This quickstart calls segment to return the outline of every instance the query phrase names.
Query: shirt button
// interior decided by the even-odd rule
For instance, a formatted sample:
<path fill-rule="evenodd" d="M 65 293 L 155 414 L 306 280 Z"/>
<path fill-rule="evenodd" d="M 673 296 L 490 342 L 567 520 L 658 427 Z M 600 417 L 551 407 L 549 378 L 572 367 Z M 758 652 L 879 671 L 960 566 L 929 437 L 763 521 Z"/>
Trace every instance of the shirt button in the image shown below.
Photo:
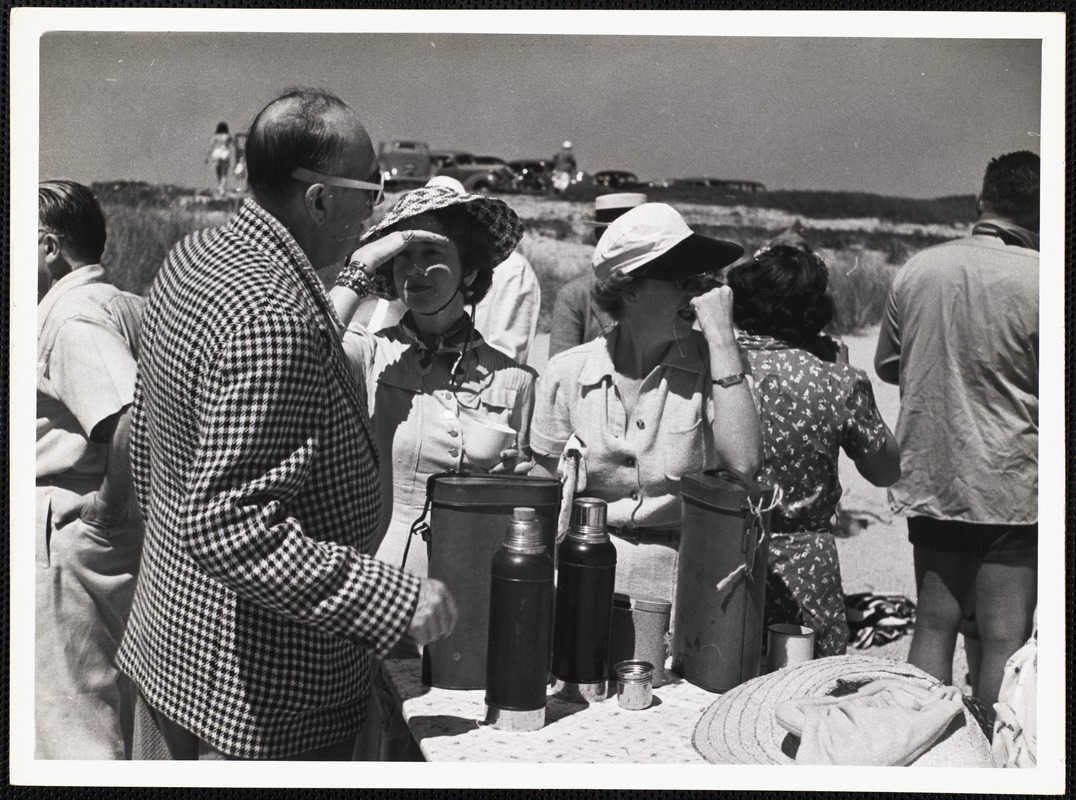
<path fill-rule="evenodd" d="M 448 433 L 449 436 L 454 438 L 458 436 L 459 435 L 459 431 L 455 429 L 450 429 L 449 428 Z"/>
<path fill-rule="evenodd" d="M 625 459 L 625 465 L 629 467 L 634 467 L 636 463 L 636 459 L 630 456 Z"/>
<path fill-rule="evenodd" d="M 641 430 L 645 428 L 645 424 L 643 420 L 641 419 L 637 419 L 636 424 L 637 428 Z"/>
<path fill-rule="evenodd" d="M 458 456 L 460 454 L 459 453 L 458 449 L 453 447 L 449 449 L 449 455 L 454 458 Z"/>
<path fill-rule="evenodd" d="M 632 491 L 630 496 L 633 501 L 637 501 L 639 499 L 639 495 L 638 491 Z"/>

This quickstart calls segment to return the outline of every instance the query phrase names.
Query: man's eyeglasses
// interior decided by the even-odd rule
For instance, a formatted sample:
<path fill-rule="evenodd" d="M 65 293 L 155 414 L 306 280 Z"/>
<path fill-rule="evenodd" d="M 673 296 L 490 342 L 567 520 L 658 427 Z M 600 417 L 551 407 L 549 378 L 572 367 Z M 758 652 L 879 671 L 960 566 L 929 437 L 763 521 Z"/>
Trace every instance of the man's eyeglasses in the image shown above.
<path fill-rule="evenodd" d="M 357 189 L 376 192 L 372 205 L 377 206 L 384 200 L 384 175 L 379 169 L 377 173 L 380 182 L 376 183 L 335 176 L 326 175 L 300 167 L 295 167 L 291 174 L 291 178 L 312 183 L 319 183 L 329 186 Z"/>

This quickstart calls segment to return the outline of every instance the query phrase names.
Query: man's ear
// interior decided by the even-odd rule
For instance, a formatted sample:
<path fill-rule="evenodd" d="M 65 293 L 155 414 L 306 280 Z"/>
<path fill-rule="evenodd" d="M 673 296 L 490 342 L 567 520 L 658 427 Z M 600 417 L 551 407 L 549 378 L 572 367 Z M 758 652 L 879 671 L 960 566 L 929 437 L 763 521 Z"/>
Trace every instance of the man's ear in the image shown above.
<path fill-rule="evenodd" d="M 477 269 L 473 269 L 465 275 L 464 274 L 463 281 L 464 285 L 471 286 L 477 277 L 478 271 Z"/>
<path fill-rule="evenodd" d="M 324 184 L 316 183 L 310 186 L 306 191 L 304 195 L 304 203 L 307 213 L 314 222 L 319 225 L 324 224 L 328 211 L 328 203 L 331 202 L 328 191 Z"/>
<path fill-rule="evenodd" d="M 45 247 L 45 261 L 47 265 L 51 265 L 59 261 L 63 255 L 59 237 L 53 233 L 47 232 L 43 234 L 42 241 Z"/>
<path fill-rule="evenodd" d="M 976 212 L 977 216 L 982 216 L 983 210 L 983 205 L 982 194 L 980 193 L 976 198 Z"/>

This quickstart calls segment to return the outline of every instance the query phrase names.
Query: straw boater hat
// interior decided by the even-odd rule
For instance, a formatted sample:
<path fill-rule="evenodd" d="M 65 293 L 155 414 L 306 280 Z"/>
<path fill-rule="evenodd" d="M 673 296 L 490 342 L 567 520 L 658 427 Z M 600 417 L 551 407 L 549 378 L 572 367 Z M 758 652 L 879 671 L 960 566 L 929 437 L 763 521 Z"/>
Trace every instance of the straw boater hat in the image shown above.
<path fill-rule="evenodd" d="M 776 722 L 775 707 L 784 700 L 850 694 L 876 680 L 900 680 L 922 689 L 941 685 L 936 679 L 910 664 L 872 657 L 855 655 L 830 657 L 803 663 L 745 682 L 724 694 L 706 710 L 696 726 L 693 740 L 696 749 L 708 762 L 722 764 L 793 764 L 800 740 Z M 965 709 L 938 741 L 910 766 L 993 767 L 989 743 L 974 717 Z"/>
<path fill-rule="evenodd" d="M 674 280 L 693 277 L 718 270 L 734 262 L 743 255 L 743 249 L 739 244 L 694 233 L 675 209 L 665 203 L 645 203 L 626 212 L 610 223 L 597 245 L 592 262 L 596 276 L 603 280 L 614 272 L 655 280 Z"/>
<path fill-rule="evenodd" d="M 647 202 L 647 195 L 643 193 L 631 192 L 605 194 L 596 197 L 594 202 L 595 218 L 591 220 L 586 220 L 585 223 L 596 227 L 607 226 L 613 221 L 627 211 Z"/>
<path fill-rule="evenodd" d="M 362 237 L 361 242 L 367 243 L 387 235 L 394 226 L 407 219 L 461 204 L 490 239 L 493 249 L 493 261 L 491 269 L 504 261 L 515 249 L 523 235 L 523 225 L 514 211 L 504 201 L 481 194 L 461 192 L 453 185 L 441 181 L 408 192 L 401 196 L 380 222 Z M 395 299 L 396 293 L 390 274 L 384 277 L 383 294 Z M 378 267 L 378 272 L 391 270 L 391 261 Z"/>

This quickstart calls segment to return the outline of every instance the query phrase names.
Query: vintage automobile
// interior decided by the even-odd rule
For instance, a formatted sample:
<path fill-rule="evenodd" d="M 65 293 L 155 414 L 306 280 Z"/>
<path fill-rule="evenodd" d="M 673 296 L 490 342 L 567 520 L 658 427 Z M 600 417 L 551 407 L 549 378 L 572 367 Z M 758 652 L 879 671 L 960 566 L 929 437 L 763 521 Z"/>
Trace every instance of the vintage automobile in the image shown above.
<path fill-rule="evenodd" d="M 512 191 L 515 183 L 515 175 L 509 166 L 501 160 L 491 157 L 482 157 L 482 161 L 472 154 L 464 151 L 434 151 L 430 153 L 431 165 L 431 175 L 445 175 L 459 180 L 468 192 Z"/>
<path fill-rule="evenodd" d="M 429 148 L 426 142 L 411 140 L 395 140 L 379 143 L 378 158 L 386 185 L 390 187 L 423 184 L 430 178 L 432 165 Z"/>
<path fill-rule="evenodd" d="M 622 170 L 602 170 L 594 173 L 593 177 L 593 181 L 596 185 L 611 189 L 625 189 L 648 188 L 649 184 L 639 181 L 638 176 L 634 173 Z"/>
<path fill-rule="evenodd" d="M 514 173 L 516 190 L 520 192 L 537 193 L 545 193 L 551 189 L 551 169 L 548 161 L 541 159 L 522 159 L 509 161 L 508 166 Z"/>
<path fill-rule="evenodd" d="M 765 185 L 757 182 L 741 180 L 732 180 L 707 177 L 693 177 L 691 178 L 680 178 L 672 179 L 671 183 L 672 187 L 707 187 L 736 192 L 747 193 L 761 192 L 766 191 Z"/>

